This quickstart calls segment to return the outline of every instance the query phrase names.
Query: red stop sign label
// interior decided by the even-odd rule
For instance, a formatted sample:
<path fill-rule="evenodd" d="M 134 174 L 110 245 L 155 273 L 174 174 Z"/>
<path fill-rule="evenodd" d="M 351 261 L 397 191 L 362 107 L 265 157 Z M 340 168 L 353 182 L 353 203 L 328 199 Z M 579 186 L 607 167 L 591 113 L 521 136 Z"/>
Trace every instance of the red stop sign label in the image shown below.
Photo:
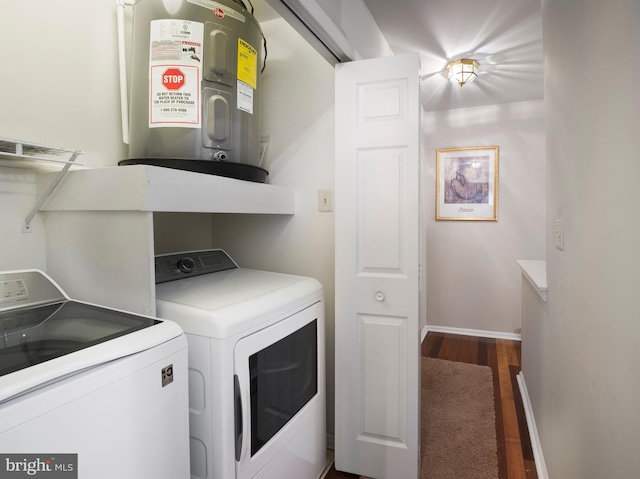
<path fill-rule="evenodd" d="M 162 74 L 162 83 L 165 88 L 169 90 L 177 90 L 184 86 L 185 80 L 184 74 L 180 69 L 176 68 L 169 68 Z"/>

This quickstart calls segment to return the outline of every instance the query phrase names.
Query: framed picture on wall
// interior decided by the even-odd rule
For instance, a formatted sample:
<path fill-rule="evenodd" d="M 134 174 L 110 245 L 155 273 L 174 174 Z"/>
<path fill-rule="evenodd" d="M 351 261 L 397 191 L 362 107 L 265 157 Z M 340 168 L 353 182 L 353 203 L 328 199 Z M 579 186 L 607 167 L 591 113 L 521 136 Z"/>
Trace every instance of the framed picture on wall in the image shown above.
<path fill-rule="evenodd" d="M 436 220 L 497 221 L 498 201 L 498 175 L 499 149 L 496 145 L 486 147 L 471 147 L 440 149 L 436 149 Z"/>

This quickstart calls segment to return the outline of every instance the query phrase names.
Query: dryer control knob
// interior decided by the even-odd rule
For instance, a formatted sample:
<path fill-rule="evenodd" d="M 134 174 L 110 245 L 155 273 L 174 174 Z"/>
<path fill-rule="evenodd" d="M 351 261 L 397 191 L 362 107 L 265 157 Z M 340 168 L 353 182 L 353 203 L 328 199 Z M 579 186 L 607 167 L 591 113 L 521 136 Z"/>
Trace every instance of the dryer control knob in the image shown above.
<path fill-rule="evenodd" d="M 194 270 L 195 266 L 195 263 L 193 259 L 189 257 L 184 257 L 177 262 L 177 265 L 180 271 L 184 273 L 190 273 Z"/>

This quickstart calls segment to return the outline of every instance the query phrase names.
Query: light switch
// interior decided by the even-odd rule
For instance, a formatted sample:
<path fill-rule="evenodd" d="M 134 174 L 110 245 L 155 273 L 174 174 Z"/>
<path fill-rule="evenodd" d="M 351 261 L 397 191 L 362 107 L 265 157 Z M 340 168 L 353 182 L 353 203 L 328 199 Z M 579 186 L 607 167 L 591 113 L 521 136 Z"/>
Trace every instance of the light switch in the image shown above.
<path fill-rule="evenodd" d="M 323 212 L 333 212 L 333 193 L 331 189 L 322 189 L 318 191 L 318 211 Z"/>
<path fill-rule="evenodd" d="M 555 248 L 561 251 L 564 251 L 564 221 L 563 217 L 556 217 L 554 224 L 553 232 L 555 241 Z"/>

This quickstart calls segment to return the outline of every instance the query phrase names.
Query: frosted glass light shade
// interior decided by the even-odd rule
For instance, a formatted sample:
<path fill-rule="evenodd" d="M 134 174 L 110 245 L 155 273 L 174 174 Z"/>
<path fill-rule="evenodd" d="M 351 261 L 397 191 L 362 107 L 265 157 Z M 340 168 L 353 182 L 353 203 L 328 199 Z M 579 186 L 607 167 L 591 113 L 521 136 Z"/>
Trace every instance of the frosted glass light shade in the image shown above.
<path fill-rule="evenodd" d="M 448 77 L 451 82 L 456 83 L 462 86 L 467 83 L 472 82 L 477 77 L 478 65 L 477 61 L 470 59 L 459 59 L 448 64 L 446 68 L 448 73 Z"/>

